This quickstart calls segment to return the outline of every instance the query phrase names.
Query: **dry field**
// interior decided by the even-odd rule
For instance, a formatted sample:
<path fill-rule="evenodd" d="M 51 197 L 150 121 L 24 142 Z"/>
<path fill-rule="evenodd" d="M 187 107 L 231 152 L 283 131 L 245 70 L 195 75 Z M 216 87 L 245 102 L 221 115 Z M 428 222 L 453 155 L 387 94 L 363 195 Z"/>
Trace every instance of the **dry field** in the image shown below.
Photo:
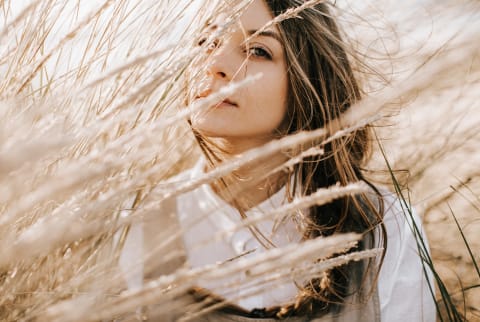
<path fill-rule="evenodd" d="M 235 270 L 235 266 L 199 272 L 176 272 L 139 291 L 120 295 L 114 265 L 116 253 L 111 251 L 114 234 L 137 218 L 155 212 L 162 199 L 185 191 L 231 171 L 237 165 L 284 147 L 291 147 L 322 136 L 321 132 L 296 135 L 258 150 L 181 189 L 173 189 L 163 181 L 191 166 L 198 152 L 185 120 L 194 107 L 184 108 L 184 68 L 204 60 L 205 48 L 191 46 L 199 37 L 199 26 L 213 16 L 225 10 L 233 20 L 249 1 L 219 2 L 208 0 L 160 1 L 148 0 L 88 1 L 40 0 L 0 0 L 0 321 L 91 321 L 107 319 L 132 311 L 141 304 L 163 302 L 166 310 L 175 307 L 174 295 L 195 284 L 196 278 L 214 278 Z M 345 132 L 369 121 L 376 122 L 379 143 L 369 166 L 371 176 L 380 183 L 400 190 L 423 218 L 431 249 L 434 268 L 438 275 L 437 299 L 441 313 L 439 321 L 480 321 L 480 170 L 480 129 L 480 2 L 471 0 L 338 1 L 336 14 L 356 55 L 356 71 L 365 88 L 366 97 L 345 119 Z M 308 245 L 291 254 L 269 258 L 267 274 L 315 255 L 326 244 L 318 242 Z M 119 217 L 119 208 L 138 191 L 144 192 L 142 207 L 131 216 Z M 348 236 L 334 241 L 331 253 L 353 242 Z M 233 84 L 218 95 L 227 95 L 243 84 Z M 167 288 L 174 281 L 178 288 Z M 334 260 L 327 265 L 339 265 Z M 373 256 L 367 253 L 354 256 Z"/>

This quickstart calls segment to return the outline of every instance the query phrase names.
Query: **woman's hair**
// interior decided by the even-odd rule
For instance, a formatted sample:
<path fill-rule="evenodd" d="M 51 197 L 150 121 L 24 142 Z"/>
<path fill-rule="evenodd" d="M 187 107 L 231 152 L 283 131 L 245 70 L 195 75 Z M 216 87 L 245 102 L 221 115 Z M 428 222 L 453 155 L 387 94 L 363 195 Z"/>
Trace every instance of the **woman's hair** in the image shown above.
<path fill-rule="evenodd" d="M 303 10 L 293 17 L 281 20 L 277 26 L 283 42 L 288 79 L 287 114 L 279 130 L 284 135 L 326 127 L 328 131 L 329 122 L 338 118 L 361 98 L 361 90 L 353 72 L 345 44 L 327 3 L 321 3 Z M 323 146 L 324 154 L 320 156 L 308 157 L 294 167 L 292 175 L 294 184 L 290 194 L 309 195 L 318 189 L 328 187 L 339 183 L 343 185 L 361 180 L 366 181 L 362 174 L 362 167 L 369 156 L 371 142 L 370 133 L 371 129 L 367 126 L 349 134 L 336 139 Z M 382 221 L 382 204 L 380 195 L 373 185 L 370 185 L 375 194 L 344 197 L 325 205 L 311 207 L 306 215 L 306 238 L 331 235 L 335 233 L 354 232 L 364 234 L 365 238 L 353 251 L 373 247 L 374 228 Z M 295 314 L 323 314 L 339 308 L 344 299 L 352 293 L 361 289 L 369 270 L 379 268 L 374 265 L 361 265 L 354 263 L 332 269 L 321 278 L 312 280 L 298 296 L 296 304 L 273 312 L 278 317 Z M 264 0 L 275 17 L 283 13 L 288 9 L 302 5 L 305 1 L 295 0 Z M 197 138 L 208 159 L 212 160 L 212 152 L 206 140 L 196 133 Z M 351 271 L 360 269 L 363 278 L 357 279 L 351 278 Z M 383 239 L 385 243 L 385 233 L 382 225 Z"/>
<path fill-rule="evenodd" d="M 300 11 L 297 16 L 280 21 L 277 26 L 283 41 L 289 86 L 287 99 L 286 134 L 290 134 L 304 130 L 312 130 L 329 126 L 329 122 L 339 117 L 361 98 L 361 91 L 353 72 L 344 43 L 337 25 L 330 12 L 328 3 L 320 3 L 311 8 Z M 302 194 L 308 195 L 320 188 L 328 187 L 339 183 L 343 185 L 360 180 L 366 181 L 362 174 L 362 167 L 368 158 L 371 144 L 370 128 L 366 126 L 350 134 L 334 140 L 325 145 L 323 155 L 305 159 L 294 168 L 294 179 Z M 323 206 L 314 206 L 309 209 L 306 237 L 311 238 L 345 232 L 354 232 L 368 234 L 372 243 L 374 239 L 374 229 L 382 219 L 381 202 L 372 202 L 372 196 L 360 195 L 355 197 L 344 197 Z M 352 290 L 359 289 L 362 285 L 351 285 L 349 277 L 354 265 L 345 265 L 333 269 L 321 279 L 312 281 L 302 293 L 303 298 L 299 298 L 297 309 L 329 312 L 336 304 L 342 303 Z M 278 16 L 290 8 L 300 6 L 305 1 L 291 0 L 265 0 L 273 15 Z M 370 246 L 363 242 L 354 250 L 360 250 Z M 370 184 L 378 196 L 378 191 Z M 370 264 L 367 269 L 374 269 Z"/>

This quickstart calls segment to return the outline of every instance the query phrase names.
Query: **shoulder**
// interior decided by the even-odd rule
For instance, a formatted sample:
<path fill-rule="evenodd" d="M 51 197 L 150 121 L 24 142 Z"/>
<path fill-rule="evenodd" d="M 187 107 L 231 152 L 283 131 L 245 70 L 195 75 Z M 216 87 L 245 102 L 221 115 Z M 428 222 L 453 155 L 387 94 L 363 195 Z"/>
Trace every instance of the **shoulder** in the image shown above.
<path fill-rule="evenodd" d="M 204 169 L 200 165 L 200 160 L 194 167 L 182 171 L 162 181 L 155 184 L 145 197 L 144 202 L 148 203 L 151 202 L 155 203 L 159 209 L 171 208 L 174 204 L 178 202 L 178 199 L 182 199 L 186 196 L 188 196 L 191 191 L 194 190 L 194 186 L 188 187 L 197 176 L 198 178 L 200 169 Z"/>
<path fill-rule="evenodd" d="M 386 240 L 384 244 L 386 248 L 384 260 L 378 276 L 378 289 L 380 301 L 382 320 L 389 321 L 398 321 L 402 320 L 415 321 L 435 321 L 435 313 L 434 296 L 432 292 L 434 288 L 432 275 L 427 265 L 422 259 L 430 256 L 428 242 L 420 219 L 410 204 L 395 194 L 385 190 L 381 190 L 384 207 L 384 217 L 383 222 L 386 232 Z"/>
<path fill-rule="evenodd" d="M 177 188 L 202 175 L 203 173 L 203 169 L 206 161 L 202 158 L 200 158 L 193 167 L 182 171 L 175 175 L 162 182 L 157 187 L 163 190 L 170 188 L 173 189 Z"/>
<path fill-rule="evenodd" d="M 412 261 L 421 261 L 421 257 L 429 254 L 429 250 L 427 238 L 424 232 L 422 222 L 415 210 L 409 203 L 402 198 L 391 192 L 386 190 L 381 190 L 383 205 L 383 223 L 386 234 L 386 240 L 384 244 L 386 251 L 383 270 L 387 270 L 390 266 L 397 266 L 401 264 L 400 259 L 405 262 Z"/>

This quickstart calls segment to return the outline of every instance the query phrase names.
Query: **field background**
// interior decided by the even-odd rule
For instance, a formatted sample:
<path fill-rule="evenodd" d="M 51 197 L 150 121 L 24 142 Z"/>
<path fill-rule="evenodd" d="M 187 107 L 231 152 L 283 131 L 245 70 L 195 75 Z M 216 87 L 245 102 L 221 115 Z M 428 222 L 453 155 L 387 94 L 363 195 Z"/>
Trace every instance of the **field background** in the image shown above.
<path fill-rule="evenodd" d="M 115 215 L 127 199 L 139 189 L 146 191 L 192 164 L 198 152 L 179 109 L 185 84 L 181 76 L 185 67 L 196 62 L 201 53 L 189 49 L 198 37 L 198 26 L 217 13 L 226 10 L 231 14 L 240 10 L 249 1 L 237 1 L 234 5 L 224 4 L 214 10 L 215 1 L 132 1 L 0 0 L 0 250 L 0 320 L 94 320 L 100 316 L 112 318 L 115 301 L 104 307 L 96 307 L 91 299 L 116 289 L 103 254 L 116 229 L 129 222 Z M 339 1 L 335 12 L 350 42 L 368 68 L 358 63 L 357 72 L 368 94 L 357 120 L 374 117 L 381 145 L 400 187 L 424 221 L 436 271 L 442 279 L 454 305 L 463 318 L 457 317 L 445 306 L 439 319 L 480 321 L 480 273 L 477 264 L 480 258 L 480 130 L 480 4 L 476 1 L 451 0 L 439 1 Z M 376 181 L 394 187 L 384 159 L 378 147 L 369 166 Z M 127 307 L 136 301 L 134 296 L 121 302 Z M 438 302 L 450 301 L 437 292 Z M 149 201 L 153 209 L 157 203 Z"/>

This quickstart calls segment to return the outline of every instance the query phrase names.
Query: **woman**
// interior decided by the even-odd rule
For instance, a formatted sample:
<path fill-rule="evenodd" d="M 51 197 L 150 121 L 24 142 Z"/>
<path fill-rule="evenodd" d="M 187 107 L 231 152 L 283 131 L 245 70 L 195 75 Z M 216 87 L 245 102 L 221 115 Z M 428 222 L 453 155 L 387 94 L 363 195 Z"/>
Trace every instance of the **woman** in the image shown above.
<path fill-rule="evenodd" d="M 161 224 L 178 225 L 185 231 L 174 247 L 185 250 L 186 263 L 191 268 L 261 254 L 265 249 L 284 246 L 304 240 L 344 232 L 362 233 L 364 238 L 355 250 L 384 246 L 383 266 L 373 262 L 344 265 L 328 271 L 323 277 L 301 285 L 292 280 L 272 289 L 261 289 L 217 291 L 210 299 L 224 299 L 229 303 L 197 319 L 217 321 L 227 320 L 246 321 L 284 318 L 294 321 L 433 321 L 435 317 L 433 300 L 408 222 L 401 212 L 400 204 L 371 185 L 372 193 L 339 199 L 326 205 L 312 207 L 281 222 L 265 221 L 219 240 L 204 241 L 217 232 L 229 229 L 256 212 L 278 207 L 294 197 L 308 195 L 320 188 L 364 180 L 361 169 L 367 158 L 370 144 L 369 128 L 365 127 L 322 146 L 323 152 L 306 158 L 286 172 L 270 172 L 286 162 L 293 151 L 285 151 L 240 168 L 229 175 L 176 198 L 168 207 L 176 215 Z M 286 19 L 263 29 L 267 23 L 290 8 L 300 6 L 303 1 L 255 0 L 246 9 L 227 37 L 209 42 L 209 34 L 224 23 L 223 16 L 211 23 L 198 45 L 207 48 L 210 55 L 207 67 L 189 73 L 203 73 L 202 81 L 189 88 L 188 103 L 201 103 L 224 86 L 258 74 L 262 76 L 206 110 L 192 114 L 190 124 L 204 154 L 193 170 L 181 174 L 172 181 L 181 182 L 190 180 L 235 156 L 286 135 L 329 126 L 361 98 L 361 91 L 355 78 L 337 27 L 325 2 L 300 11 L 295 18 Z M 149 235 L 156 235 L 152 224 L 132 229 L 126 241 L 121 263 L 124 268 L 140 239 L 148 244 Z M 200 285 L 189 299 L 205 300 L 209 290 L 216 290 L 229 279 Z M 161 271 L 145 268 L 135 275 L 139 279 L 166 273 L 165 266 Z M 170 271 L 184 261 L 180 258 L 177 264 L 168 263 Z M 130 287 L 135 284 L 130 273 Z M 241 272 L 237 279 L 249 272 Z M 169 320 L 164 316 L 159 320 Z"/>

